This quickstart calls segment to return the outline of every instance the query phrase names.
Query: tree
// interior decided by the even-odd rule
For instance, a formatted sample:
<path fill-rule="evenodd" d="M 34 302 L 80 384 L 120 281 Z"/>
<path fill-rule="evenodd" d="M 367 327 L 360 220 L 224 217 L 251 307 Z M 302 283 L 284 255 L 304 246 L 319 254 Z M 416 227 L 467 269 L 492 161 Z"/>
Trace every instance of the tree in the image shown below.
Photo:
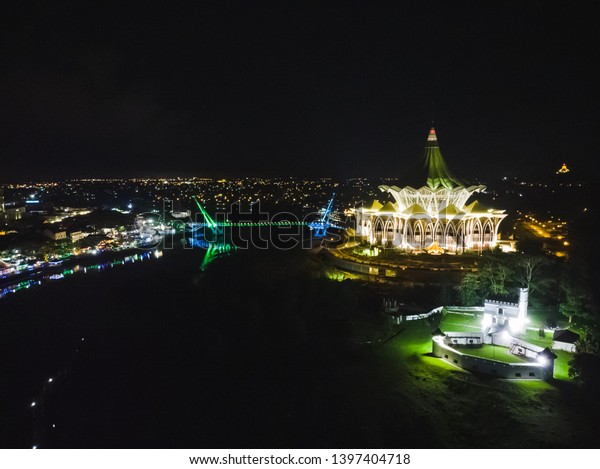
<path fill-rule="evenodd" d="M 549 284 L 551 280 L 548 276 L 542 276 L 543 269 L 542 268 L 549 263 L 547 258 L 543 256 L 526 255 L 526 254 L 519 257 L 516 265 L 516 271 L 517 277 L 523 287 L 528 289 L 530 295 L 541 287 Z"/>
<path fill-rule="evenodd" d="M 459 291 L 460 298 L 463 305 L 468 306 L 472 306 L 479 305 L 482 299 L 480 293 L 480 289 L 481 283 L 477 274 L 473 273 L 467 273 L 463 278 L 460 285 L 457 287 Z"/>
<path fill-rule="evenodd" d="M 481 281 L 487 285 L 491 294 L 496 295 L 504 295 L 508 294 L 508 290 L 506 284 L 509 279 L 513 276 L 512 270 L 503 262 L 493 259 L 486 262 L 480 270 Z"/>
<path fill-rule="evenodd" d="M 590 318 L 590 313 L 589 308 L 591 300 L 587 289 L 580 284 L 576 284 L 573 282 L 562 284 L 562 289 L 564 293 L 564 300 L 559 305 L 559 309 L 562 314 L 569 319 L 569 323 L 572 323 L 574 317 L 578 317 L 582 319 L 586 319 Z"/>
<path fill-rule="evenodd" d="M 577 342 L 577 349 L 578 353 L 585 353 L 600 354 L 600 337 L 596 331 L 598 331 L 598 324 L 593 324 L 589 326 L 584 327 L 585 333 Z"/>
<path fill-rule="evenodd" d="M 595 397 L 600 389 L 600 357 L 597 353 L 582 352 L 577 352 L 569 362 L 569 376 L 583 385 L 584 389 L 588 389 Z"/>

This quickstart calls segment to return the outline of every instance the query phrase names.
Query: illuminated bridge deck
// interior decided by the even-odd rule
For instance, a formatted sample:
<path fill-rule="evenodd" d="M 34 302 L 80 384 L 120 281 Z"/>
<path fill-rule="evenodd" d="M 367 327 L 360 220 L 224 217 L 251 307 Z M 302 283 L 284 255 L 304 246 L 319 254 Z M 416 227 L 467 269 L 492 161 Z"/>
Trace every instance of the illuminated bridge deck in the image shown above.
<path fill-rule="evenodd" d="M 221 222 L 217 221 L 211 224 L 207 223 L 192 223 L 188 226 L 197 227 L 207 226 L 230 227 L 251 227 L 274 226 L 309 226 L 312 224 L 309 222 L 289 221 L 269 222 L 237 222 L 223 221 Z"/>

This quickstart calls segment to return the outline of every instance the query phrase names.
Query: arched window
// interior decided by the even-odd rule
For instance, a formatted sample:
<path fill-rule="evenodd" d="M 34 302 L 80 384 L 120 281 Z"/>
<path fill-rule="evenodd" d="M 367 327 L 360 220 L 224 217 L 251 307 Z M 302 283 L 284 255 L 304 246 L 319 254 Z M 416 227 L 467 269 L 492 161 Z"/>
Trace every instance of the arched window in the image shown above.
<path fill-rule="evenodd" d="M 445 243 L 446 249 L 453 251 L 455 251 L 457 247 L 457 240 L 456 231 L 452 222 L 451 222 L 447 224 L 446 230 Z"/>
<path fill-rule="evenodd" d="M 444 247 L 446 243 L 445 242 L 442 223 L 438 221 L 435 226 L 435 240 L 440 246 Z"/>
<path fill-rule="evenodd" d="M 414 247 L 414 233 L 412 224 L 410 222 L 406 221 L 404 225 L 404 240 L 403 240 L 406 245 L 410 245 L 410 247 Z"/>
<path fill-rule="evenodd" d="M 382 242 L 387 243 L 389 243 L 393 241 L 394 237 L 394 223 L 393 218 L 388 218 L 385 222 L 384 227 L 384 231 L 382 239 Z"/>
<path fill-rule="evenodd" d="M 490 247 L 492 245 L 493 237 L 494 230 L 492 225 L 491 220 L 487 220 L 485 224 L 484 223 L 483 234 L 483 240 L 484 246 Z"/>
<path fill-rule="evenodd" d="M 433 224 L 430 222 L 426 224 L 425 233 L 425 238 L 423 246 L 427 247 L 433 243 L 433 235 L 434 231 Z"/>
<path fill-rule="evenodd" d="M 423 236 L 422 234 L 423 230 L 420 220 L 414 223 L 414 227 L 413 246 L 416 249 L 420 249 L 422 248 Z"/>
<path fill-rule="evenodd" d="M 473 243 L 480 243 L 481 241 L 481 236 L 482 228 L 480 223 L 479 220 L 474 220 L 473 224 L 472 239 Z"/>
<path fill-rule="evenodd" d="M 375 242 L 376 244 L 380 244 L 383 242 L 384 224 L 383 220 L 379 217 L 378 216 L 375 222 Z"/>

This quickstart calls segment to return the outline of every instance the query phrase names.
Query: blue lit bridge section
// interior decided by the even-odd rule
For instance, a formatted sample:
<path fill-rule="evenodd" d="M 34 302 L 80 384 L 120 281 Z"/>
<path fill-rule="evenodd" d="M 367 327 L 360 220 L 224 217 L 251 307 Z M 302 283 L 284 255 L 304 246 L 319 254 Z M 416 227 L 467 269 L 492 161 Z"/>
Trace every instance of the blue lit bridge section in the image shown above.
<path fill-rule="evenodd" d="M 323 211 L 321 217 L 317 220 L 307 223 L 307 224 L 313 232 L 314 237 L 319 238 L 325 237 L 329 228 L 342 228 L 336 225 L 332 222 L 331 218 L 333 203 L 335 196 L 334 192 L 327 206 Z"/>

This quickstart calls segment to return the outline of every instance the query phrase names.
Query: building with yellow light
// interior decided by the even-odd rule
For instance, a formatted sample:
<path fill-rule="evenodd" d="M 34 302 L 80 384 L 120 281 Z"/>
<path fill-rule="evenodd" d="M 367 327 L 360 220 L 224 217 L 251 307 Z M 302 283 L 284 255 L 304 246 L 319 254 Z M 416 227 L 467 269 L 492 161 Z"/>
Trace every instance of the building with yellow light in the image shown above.
<path fill-rule="evenodd" d="M 469 199 L 476 193 L 482 192 L 487 188 L 482 185 L 467 185 L 453 175 L 448 168 L 440 150 L 435 129 L 431 127 L 426 143 L 423 164 L 416 182 L 425 185 L 417 188 L 407 184 L 403 187 L 382 185 L 378 188 L 393 199 L 383 203 L 375 199 L 370 205 L 351 210 L 356 219 L 356 235 L 371 244 L 402 249 L 412 252 L 429 252 L 433 254 L 450 253 L 461 253 L 467 251 L 480 251 L 493 248 L 497 245 L 499 225 L 506 216 L 505 211 L 487 207 L 475 199 L 468 204 Z"/>

